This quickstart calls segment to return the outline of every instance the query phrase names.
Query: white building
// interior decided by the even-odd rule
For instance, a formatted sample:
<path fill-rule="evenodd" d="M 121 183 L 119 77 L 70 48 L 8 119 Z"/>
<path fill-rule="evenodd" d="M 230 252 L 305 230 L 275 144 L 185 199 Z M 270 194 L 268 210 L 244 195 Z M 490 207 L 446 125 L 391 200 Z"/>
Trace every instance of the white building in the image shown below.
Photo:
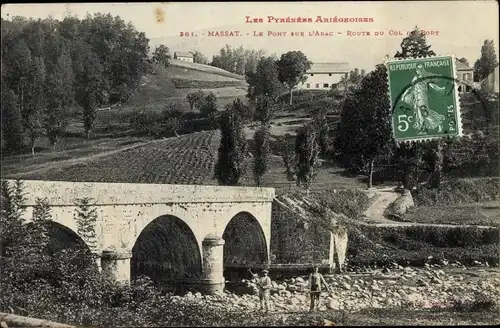
<path fill-rule="evenodd" d="M 187 52 L 175 52 L 174 55 L 174 59 L 177 60 L 185 61 L 190 62 L 194 62 L 193 56 L 191 53 Z"/>
<path fill-rule="evenodd" d="M 331 88 L 333 83 L 334 84 L 338 83 L 342 77 L 349 73 L 349 64 L 345 62 L 340 62 L 336 63 L 314 63 L 311 65 L 311 69 L 306 72 L 307 79 L 304 83 L 300 83 L 297 87 L 297 89 L 308 89 L 327 90 Z"/>

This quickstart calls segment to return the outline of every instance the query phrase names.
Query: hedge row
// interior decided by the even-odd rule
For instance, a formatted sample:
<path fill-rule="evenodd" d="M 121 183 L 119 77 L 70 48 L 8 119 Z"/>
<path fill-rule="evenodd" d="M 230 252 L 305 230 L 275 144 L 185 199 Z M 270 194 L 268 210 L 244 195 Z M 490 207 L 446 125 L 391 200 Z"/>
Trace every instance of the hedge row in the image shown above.
<path fill-rule="evenodd" d="M 422 206 L 447 205 L 463 203 L 469 203 L 494 200 L 498 198 L 500 190 L 500 177 L 490 177 L 488 178 L 460 179 L 452 180 L 442 185 L 440 190 L 435 189 L 421 188 L 412 193 L 414 200 L 416 206 Z"/>
<path fill-rule="evenodd" d="M 500 228 L 481 228 L 473 226 L 458 226 L 454 227 L 430 225 L 400 226 L 375 226 L 355 225 L 349 228 L 348 255 L 350 264 L 359 265 L 385 265 L 394 262 L 404 265 L 423 265 L 431 257 L 436 260 L 446 259 L 471 265 L 476 261 L 487 262 L 491 265 L 498 265 L 500 258 Z"/>

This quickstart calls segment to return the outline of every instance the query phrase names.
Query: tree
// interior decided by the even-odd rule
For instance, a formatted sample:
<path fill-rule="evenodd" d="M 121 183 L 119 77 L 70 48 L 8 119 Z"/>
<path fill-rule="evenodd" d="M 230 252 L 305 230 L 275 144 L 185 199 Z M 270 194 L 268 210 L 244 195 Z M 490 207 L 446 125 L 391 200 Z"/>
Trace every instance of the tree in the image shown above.
<path fill-rule="evenodd" d="M 316 131 L 318 131 L 317 138 L 317 142 L 319 146 L 320 151 L 320 155 L 324 158 L 328 157 L 332 150 L 332 142 L 330 138 L 330 129 L 326 115 L 322 113 L 314 119 L 313 123 L 315 127 Z"/>
<path fill-rule="evenodd" d="M 43 124 L 46 107 L 46 99 L 44 91 L 44 87 L 46 76 L 45 65 L 43 59 L 38 57 L 35 57 L 32 64 L 32 70 L 26 79 L 26 83 L 21 87 L 23 107 L 23 111 L 21 113 L 24 117 L 24 126 L 29 138 L 32 155 L 35 153 L 35 144 L 39 137 L 43 135 L 45 131 Z"/>
<path fill-rule="evenodd" d="M 318 160 L 319 148 L 317 142 L 316 131 L 312 125 L 306 125 L 300 129 L 296 137 L 295 144 L 295 150 L 297 158 L 296 167 L 296 182 L 299 187 L 303 186 L 308 193 L 312 182 L 316 175 L 316 169 L 319 165 Z"/>
<path fill-rule="evenodd" d="M 429 181 L 430 187 L 438 189 L 441 187 L 443 167 L 444 167 L 444 154 L 443 149 L 445 143 L 438 140 L 432 140 L 429 144 L 424 146 L 424 152 L 422 160 L 428 166 L 430 173 Z"/>
<path fill-rule="evenodd" d="M 97 219 L 98 221 L 97 209 L 96 209 L 92 199 L 88 197 L 84 197 L 75 201 L 76 210 L 74 215 L 77 223 L 77 231 L 78 235 L 82 238 L 89 247 L 92 253 L 97 253 L 99 246 L 96 231 Z"/>
<path fill-rule="evenodd" d="M 82 51 L 77 73 L 77 102 L 83 109 L 83 119 L 85 132 L 88 139 L 90 138 L 90 134 L 94 126 L 95 120 L 97 116 L 97 109 L 99 105 L 105 101 L 102 90 L 106 87 L 103 84 L 102 77 L 104 70 L 102 66 L 96 58 L 96 54 L 89 49 L 82 47 L 81 51 Z"/>
<path fill-rule="evenodd" d="M 485 78 L 492 72 L 493 72 L 498 63 L 493 40 L 485 40 L 481 49 L 481 57 L 475 62 L 474 67 L 474 76 L 477 81 L 481 81 Z"/>
<path fill-rule="evenodd" d="M 21 112 L 20 112 L 18 104 L 18 98 L 14 91 L 10 89 L 2 82 L 1 95 L 2 123 L 2 131 L 6 144 L 6 148 L 12 151 L 19 151 L 23 145 L 23 128 Z"/>
<path fill-rule="evenodd" d="M 461 58 L 457 60 L 459 61 L 468 66 L 469 66 L 469 61 L 464 57 Z"/>
<path fill-rule="evenodd" d="M 261 58 L 258 63 L 255 72 L 248 72 L 246 76 L 246 80 L 248 84 L 248 90 L 247 97 L 252 105 L 254 103 L 257 97 L 262 96 L 268 97 L 276 102 L 282 93 L 283 91 L 283 85 L 279 78 L 279 72 L 277 62 L 274 58 L 270 57 L 265 58 Z"/>
<path fill-rule="evenodd" d="M 397 52 L 394 57 L 397 58 L 408 58 L 427 57 L 436 55 L 434 51 L 430 49 L 432 45 L 427 45 L 425 34 L 417 27 L 415 27 L 408 36 L 404 38 L 400 45 L 402 50 Z"/>
<path fill-rule="evenodd" d="M 193 59 L 194 63 L 205 64 L 205 66 L 208 62 L 208 60 L 201 52 L 197 51 L 193 51 L 195 52 L 189 52 L 193 55 Z"/>
<path fill-rule="evenodd" d="M 271 97 L 267 95 L 258 95 L 255 101 L 255 118 L 264 124 L 269 124 L 279 107 L 278 103 Z"/>
<path fill-rule="evenodd" d="M 46 89 L 47 99 L 47 115 L 45 123 L 45 128 L 48 137 L 55 150 L 56 144 L 57 142 L 64 132 L 68 123 L 68 117 L 67 113 L 68 109 L 74 102 L 74 98 L 73 81 L 74 79 L 72 67 L 71 58 L 68 53 L 63 53 L 57 60 L 57 64 L 53 66 L 52 70 L 47 77 Z"/>
<path fill-rule="evenodd" d="M 170 135 L 174 135 L 176 138 L 178 135 L 177 131 L 181 128 L 181 119 L 183 115 L 183 112 L 174 105 L 176 104 L 171 104 L 164 110 L 163 115 L 163 120 L 164 126 L 166 131 L 170 132 Z"/>
<path fill-rule="evenodd" d="M 402 176 L 402 183 L 405 188 L 410 189 L 416 185 L 418 172 L 418 165 L 420 161 L 416 143 L 404 143 L 398 146 L 400 147 L 394 152 L 395 156 L 395 161 L 399 164 Z M 434 56 L 435 52 L 431 49 L 431 45 L 427 45 L 425 34 L 416 26 L 409 36 L 405 37 L 401 43 L 401 51 L 397 51 L 394 58 L 413 58 Z M 439 165 L 436 167 L 440 167 L 443 165 Z M 441 156 L 437 158 L 443 158 Z"/>
<path fill-rule="evenodd" d="M 186 97 L 187 101 L 189 102 L 191 111 L 200 106 L 202 103 L 205 96 L 202 90 L 197 90 L 199 91 L 189 93 Z"/>
<path fill-rule="evenodd" d="M 236 98 L 233 102 L 233 103 L 226 105 L 226 110 L 233 110 L 237 111 L 239 116 L 243 121 L 247 121 L 252 119 L 254 115 L 254 113 L 250 107 L 245 105 L 241 100 L 240 98 Z"/>
<path fill-rule="evenodd" d="M 376 69 L 365 77 L 361 83 L 360 88 L 352 94 L 348 96 L 341 114 L 341 121 L 337 129 L 336 142 L 336 148 L 341 156 L 343 164 L 346 168 L 360 168 L 368 172 L 368 187 L 372 188 L 372 178 L 374 167 L 375 158 L 379 155 L 388 150 L 392 138 L 390 118 L 390 104 L 386 92 L 388 83 L 386 69 L 384 65 L 378 65 Z"/>
<path fill-rule="evenodd" d="M 13 248 L 24 236 L 25 221 L 23 215 L 26 205 L 26 199 L 24 191 L 24 183 L 20 180 L 15 180 L 12 187 L 7 180 L 1 180 L 1 187 L 0 218 L 0 257 L 9 257 L 15 254 Z M 0 272 L 4 269 L 0 266 Z"/>
<path fill-rule="evenodd" d="M 255 150 L 254 164 L 253 171 L 256 184 L 260 187 L 262 184 L 262 179 L 269 169 L 269 161 L 270 149 L 269 142 L 270 136 L 269 129 L 269 125 L 263 123 L 254 134 Z"/>
<path fill-rule="evenodd" d="M 277 64 L 279 73 L 279 80 L 287 86 L 290 92 L 290 105 L 292 105 L 292 89 L 300 83 L 304 83 L 307 79 L 305 75 L 306 71 L 310 69 L 312 64 L 307 58 L 301 51 L 291 51 L 282 55 L 280 59 Z"/>
<path fill-rule="evenodd" d="M 248 150 L 248 146 L 243 131 L 242 120 L 238 112 L 234 110 L 225 110 L 220 117 L 221 143 L 218 152 L 218 157 L 215 169 L 214 176 L 217 180 L 219 184 L 233 186 L 237 185 L 245 172 L 244 162 Z"/>
<path fill-rule="evenodd" d="M 328 95 L 333 98 L 340 98 L 344 99 L 350 93 L 354 92 L 360 84 L 366 74 L 365 70 L 360 70 L 357 68 L 350 71 L 348 75 L 342 76 L 339 82 L 335 84 L 332 84 L 331 88 L 329 91 Z"/>
<path fill-rule="evenodd" d="M 283 150 L 282 150 L 281 154 L 286 171 L 285 171 L 287 179 L 290 183 L 290 189 L 292 185 L 291 182 L 296 181 L 297 175 L 297 156 L 295 150 L 295 140 L 293 139 L 285 139 L 283 146 Z M 288 135 L 285 135 L 285 138 L 287 138 Z"/>
<path fill-rule="evenodd" d="M 152 60 L 155 64 L 156 63 L 163 65 L 165 68 L 170 66 L 170 61 L 171 57 L 170 53 L 169 48 L 163 45 L 158 45 L 155 49 L 152 55 Z"/>
<path fill-rule="evenodd" d="M 217 99 L 215 95 L 211 91 L 204 99 L 200 106 L 200 111 L 204 116 L 209 117 L 210 117 L 217 112 Z"/>

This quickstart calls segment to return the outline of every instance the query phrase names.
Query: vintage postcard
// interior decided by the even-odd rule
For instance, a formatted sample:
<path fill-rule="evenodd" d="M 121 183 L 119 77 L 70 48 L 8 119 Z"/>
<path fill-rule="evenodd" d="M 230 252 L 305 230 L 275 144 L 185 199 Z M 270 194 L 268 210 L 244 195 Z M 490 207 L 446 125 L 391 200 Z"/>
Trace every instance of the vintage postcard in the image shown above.
<path fill-rule="evenodd" d="M 283 1 L 277 2 L 199 2 L 3 4 L 1 14 L 1 193 L 0 230 L 0 327 L 38 326 L 71 327 L 442 325 L 500 324 L 499 83 L 499 18 L 497 1 L 330 1 L 316 2 Z"/>

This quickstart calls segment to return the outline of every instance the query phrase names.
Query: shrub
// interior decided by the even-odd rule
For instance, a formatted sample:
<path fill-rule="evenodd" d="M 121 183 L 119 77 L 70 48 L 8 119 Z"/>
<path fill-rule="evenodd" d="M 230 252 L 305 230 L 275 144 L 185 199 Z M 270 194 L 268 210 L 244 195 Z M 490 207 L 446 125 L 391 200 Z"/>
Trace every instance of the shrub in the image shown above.
<path fill-rule="evenodd" d="M 323 205 L 331 210 L 336 213 L 343 214 L 351 218 L 356 218 L 360 216 L 368 207 L 370 203 L 369 199 L 366 193 L 360 190 L 356 189 L 341 189 L 332 194 L 320 193 L 314 193 L 314 197 L 317 197 L 318 201 Z"/>
<path fill-rule="evenodd" d="M 500 189 L 500 178 L 479 178 L 475 179 L 457 179 L 443 184 L 441 189 L 429 189 L 425 187 L 422 187 L 412 194 L 417 206 L 426 205 L 445 205 L 461 203 L 466 203 L 479 202 L 487 200 L 497 200 Z"/>

